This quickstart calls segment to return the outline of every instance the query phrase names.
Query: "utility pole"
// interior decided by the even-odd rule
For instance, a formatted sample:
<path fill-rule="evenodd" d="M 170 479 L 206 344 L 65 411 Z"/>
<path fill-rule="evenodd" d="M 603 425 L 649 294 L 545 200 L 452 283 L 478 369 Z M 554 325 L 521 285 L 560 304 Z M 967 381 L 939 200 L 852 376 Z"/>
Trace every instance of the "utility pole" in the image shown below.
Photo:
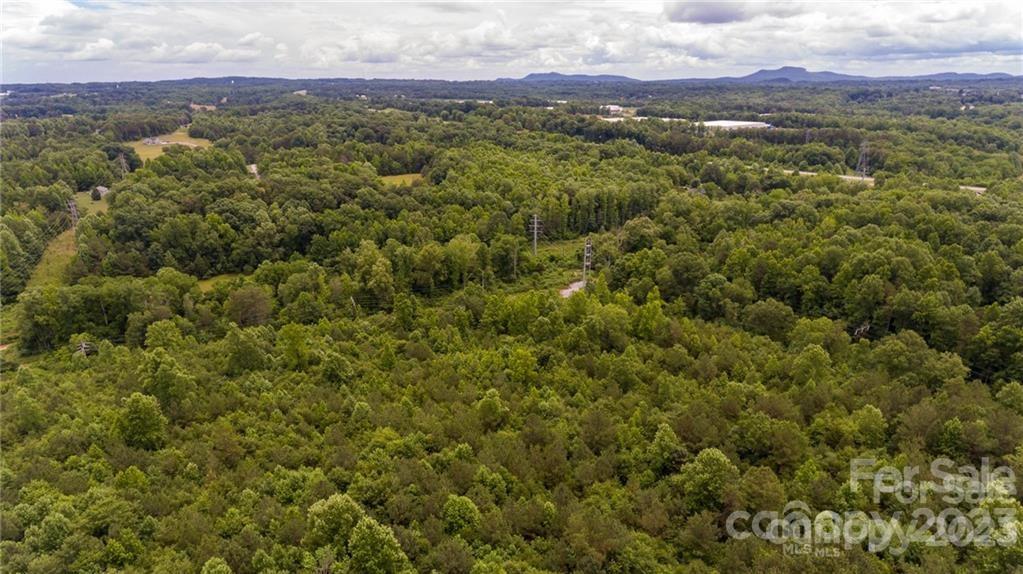
<path fill-rule="evenodd" d="M 121 178 L 123 179 L 127 175 L 129 171 L 125 156 L 122 152 L 118 156 L 118 161 L 121 171 Z"/>
<path fill-rule="evenodd" d="M 590 238 L 588 237 L 585 244 L 583 258 L 583 285 L 585 286 L 587 283 L 587 274 L 591 264 L 592 256 L 592 243 Z"/>
<path fill-rule="evenodd" d="M 77 204 L 74 199 L 70 199 L 67 204 L 69 209 L 72 225 L 72 227 L 76 227 L 79 219 L 79 216 L 77 208 Z"/>
<path fill-rule="evenodd" d="M 541 232 L 542 223 L 537 214 L 532 214 L 530 225 L 530 230 L 532 233 L 532 253 L 535 258 L 537 254 L 537 245 L 539 233 Z"/>
<path fill-rule="evenodd" d="M 865 139 L 861 144 L 857 168 L 857 172 L 861 179 L 866 178 L 869 170 L 868 148 L 868 144 Z"/>

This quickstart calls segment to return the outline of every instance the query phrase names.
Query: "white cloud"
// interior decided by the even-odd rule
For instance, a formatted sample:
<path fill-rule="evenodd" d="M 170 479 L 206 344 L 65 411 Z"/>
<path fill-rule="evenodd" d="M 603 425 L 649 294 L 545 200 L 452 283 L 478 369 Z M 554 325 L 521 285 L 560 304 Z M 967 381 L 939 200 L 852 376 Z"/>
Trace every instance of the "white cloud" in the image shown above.
<path fill-rule="evenodd" d="M 665 14 L 670 21 L 677 22 L 687 22 L 701 24 L 719 24 L 744 21 L 761 16 L 770 16 L 782 18 L 798 15 L 809 8 L 799 3 L 787 2 L 760 2 L 720 1 L 716 2 L 702 1 L 679 1 L 666 3 L 664 8 Z"/>
<path fill-rule="evenodd" d="M 88 43 L 81 49 L 71 54 L 70 58 L 74 60 L 100 60 L 109 57 L 112 53 L 115 47 L 115 43 L 109 39 L 105 38 L 101 38 L 93 42 Z"/>
<path fill-rule="evenodd" d="M 186 45 L 170 45 L 162 42 L 140 58 L 153 63 L 191 63 L 198 64 L 210 62 L 241 62 L 252 61 L 261 53 L 257 50 L 239 48 L 235 49 L 226 48 L 217 42 L 193 42 Z"/>
<path fill-rule="evenodd" d="M 274 39 L 265 35 L 260 32 L 252 32 L 247 34 L 238 40 L 238 45 L 243 46 L 268 46 L 274 44 Z"/>
<path fill-rule="evenodd" d="M 84 4 L 50 0 L 2 3 L 4 81 L 58 81 L 104 79 L 147 79 L 238 74 L 299 77 L 322 76 L 481 78 L 518 75 L 539 70 L 622 74 L 644 78 L 734 75 L 783 64 L 875 75 L 943 71 L 1005 71 L 1023 74 L 1023 12 L 1018 4 L 939 2 L 923 4 L 898 3 L 676 2 L 612 2 L 599 4 L 401 3 L 294 3 L 247 5 L 214 2 L 156 3 L 113 0 Z M 70 70 L 65 61 L 77 61 Z"/>

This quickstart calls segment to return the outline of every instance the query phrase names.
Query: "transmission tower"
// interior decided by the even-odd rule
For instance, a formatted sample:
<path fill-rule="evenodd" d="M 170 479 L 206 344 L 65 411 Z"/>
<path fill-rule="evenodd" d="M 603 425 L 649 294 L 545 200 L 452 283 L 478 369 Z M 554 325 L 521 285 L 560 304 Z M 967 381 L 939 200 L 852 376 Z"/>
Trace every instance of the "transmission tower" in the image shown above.
<path fill-rule="evenodd" d="M 79 220 L 79 216 L 77 208 L 77 204 L 74 199 L 70 199 L 67 203 L 72 223 L 72 227 L 76 227 Z"/>
<path fill-rule="evenodd" d="M 122 179 L 127 175 L 129 171 L 125 155 L 122 153 L 118 155 L 118 161 L 121 171 L 121 175 Z"/>
<path fill-rule="evenodd" d="M 537 254 L 537 247 L 538 237 L 542 230 L 542 222 L 537 214 L 533 214 L 530 223 L 530 230 L 532 234 L 532 251 L 534 258 Z"/>
<path fill-rule="evenodd" d="M 866 141 L 862 141 L 860 148 L 860 152 L 857 167 L 857 172 L 861 179 L 867 177 L 869 170 L 868 145 Z"/>
<path fill-rule="evenodd" d="M 587 282 L 587 274 L 589 269 L 591 265 L 592 257 L 592 243 L 590 238 L 587 238 L 584 249 L 583 260 L 583 285 L 585 286 Z"/>

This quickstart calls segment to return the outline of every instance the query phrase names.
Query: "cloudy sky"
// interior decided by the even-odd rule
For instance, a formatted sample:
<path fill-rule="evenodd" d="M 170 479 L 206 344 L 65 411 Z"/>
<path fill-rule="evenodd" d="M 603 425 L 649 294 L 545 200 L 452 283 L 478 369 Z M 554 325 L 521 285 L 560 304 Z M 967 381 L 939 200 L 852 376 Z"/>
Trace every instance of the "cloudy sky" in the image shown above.
<path fill-rule="evenodd" d="M 942 71 L 1005 72 L 1023 75 L 1023 9 L 1019 2 L 847 2 L 843 3 L 765 2 L 624 2 L 620 3 L 458 2 L 294 2 L 282 3 L 63 1 L 4 1 L 2 5 L 2 79 L 3 83 L 172 79 L 202 76 L 347 77 L 481 79 L 516 76 L 536 71 L 622 74 L 644 79 L 741 75 L 760 68 L 790 65 L 867 75 L 919 74 Z"/>

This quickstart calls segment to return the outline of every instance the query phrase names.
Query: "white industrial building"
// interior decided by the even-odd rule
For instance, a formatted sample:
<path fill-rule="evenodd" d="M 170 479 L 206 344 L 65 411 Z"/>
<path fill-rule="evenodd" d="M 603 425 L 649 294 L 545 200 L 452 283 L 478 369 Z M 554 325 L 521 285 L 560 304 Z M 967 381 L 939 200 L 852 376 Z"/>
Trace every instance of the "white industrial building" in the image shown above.
<path fill-rule="evenodd" d="M 702 122 L 705 127 L 713 129 L 727 130 L 746 129 L 765 129 L 773 127 L 769 124 L 764 122 L 756 121 L 717 120 Z"/>

